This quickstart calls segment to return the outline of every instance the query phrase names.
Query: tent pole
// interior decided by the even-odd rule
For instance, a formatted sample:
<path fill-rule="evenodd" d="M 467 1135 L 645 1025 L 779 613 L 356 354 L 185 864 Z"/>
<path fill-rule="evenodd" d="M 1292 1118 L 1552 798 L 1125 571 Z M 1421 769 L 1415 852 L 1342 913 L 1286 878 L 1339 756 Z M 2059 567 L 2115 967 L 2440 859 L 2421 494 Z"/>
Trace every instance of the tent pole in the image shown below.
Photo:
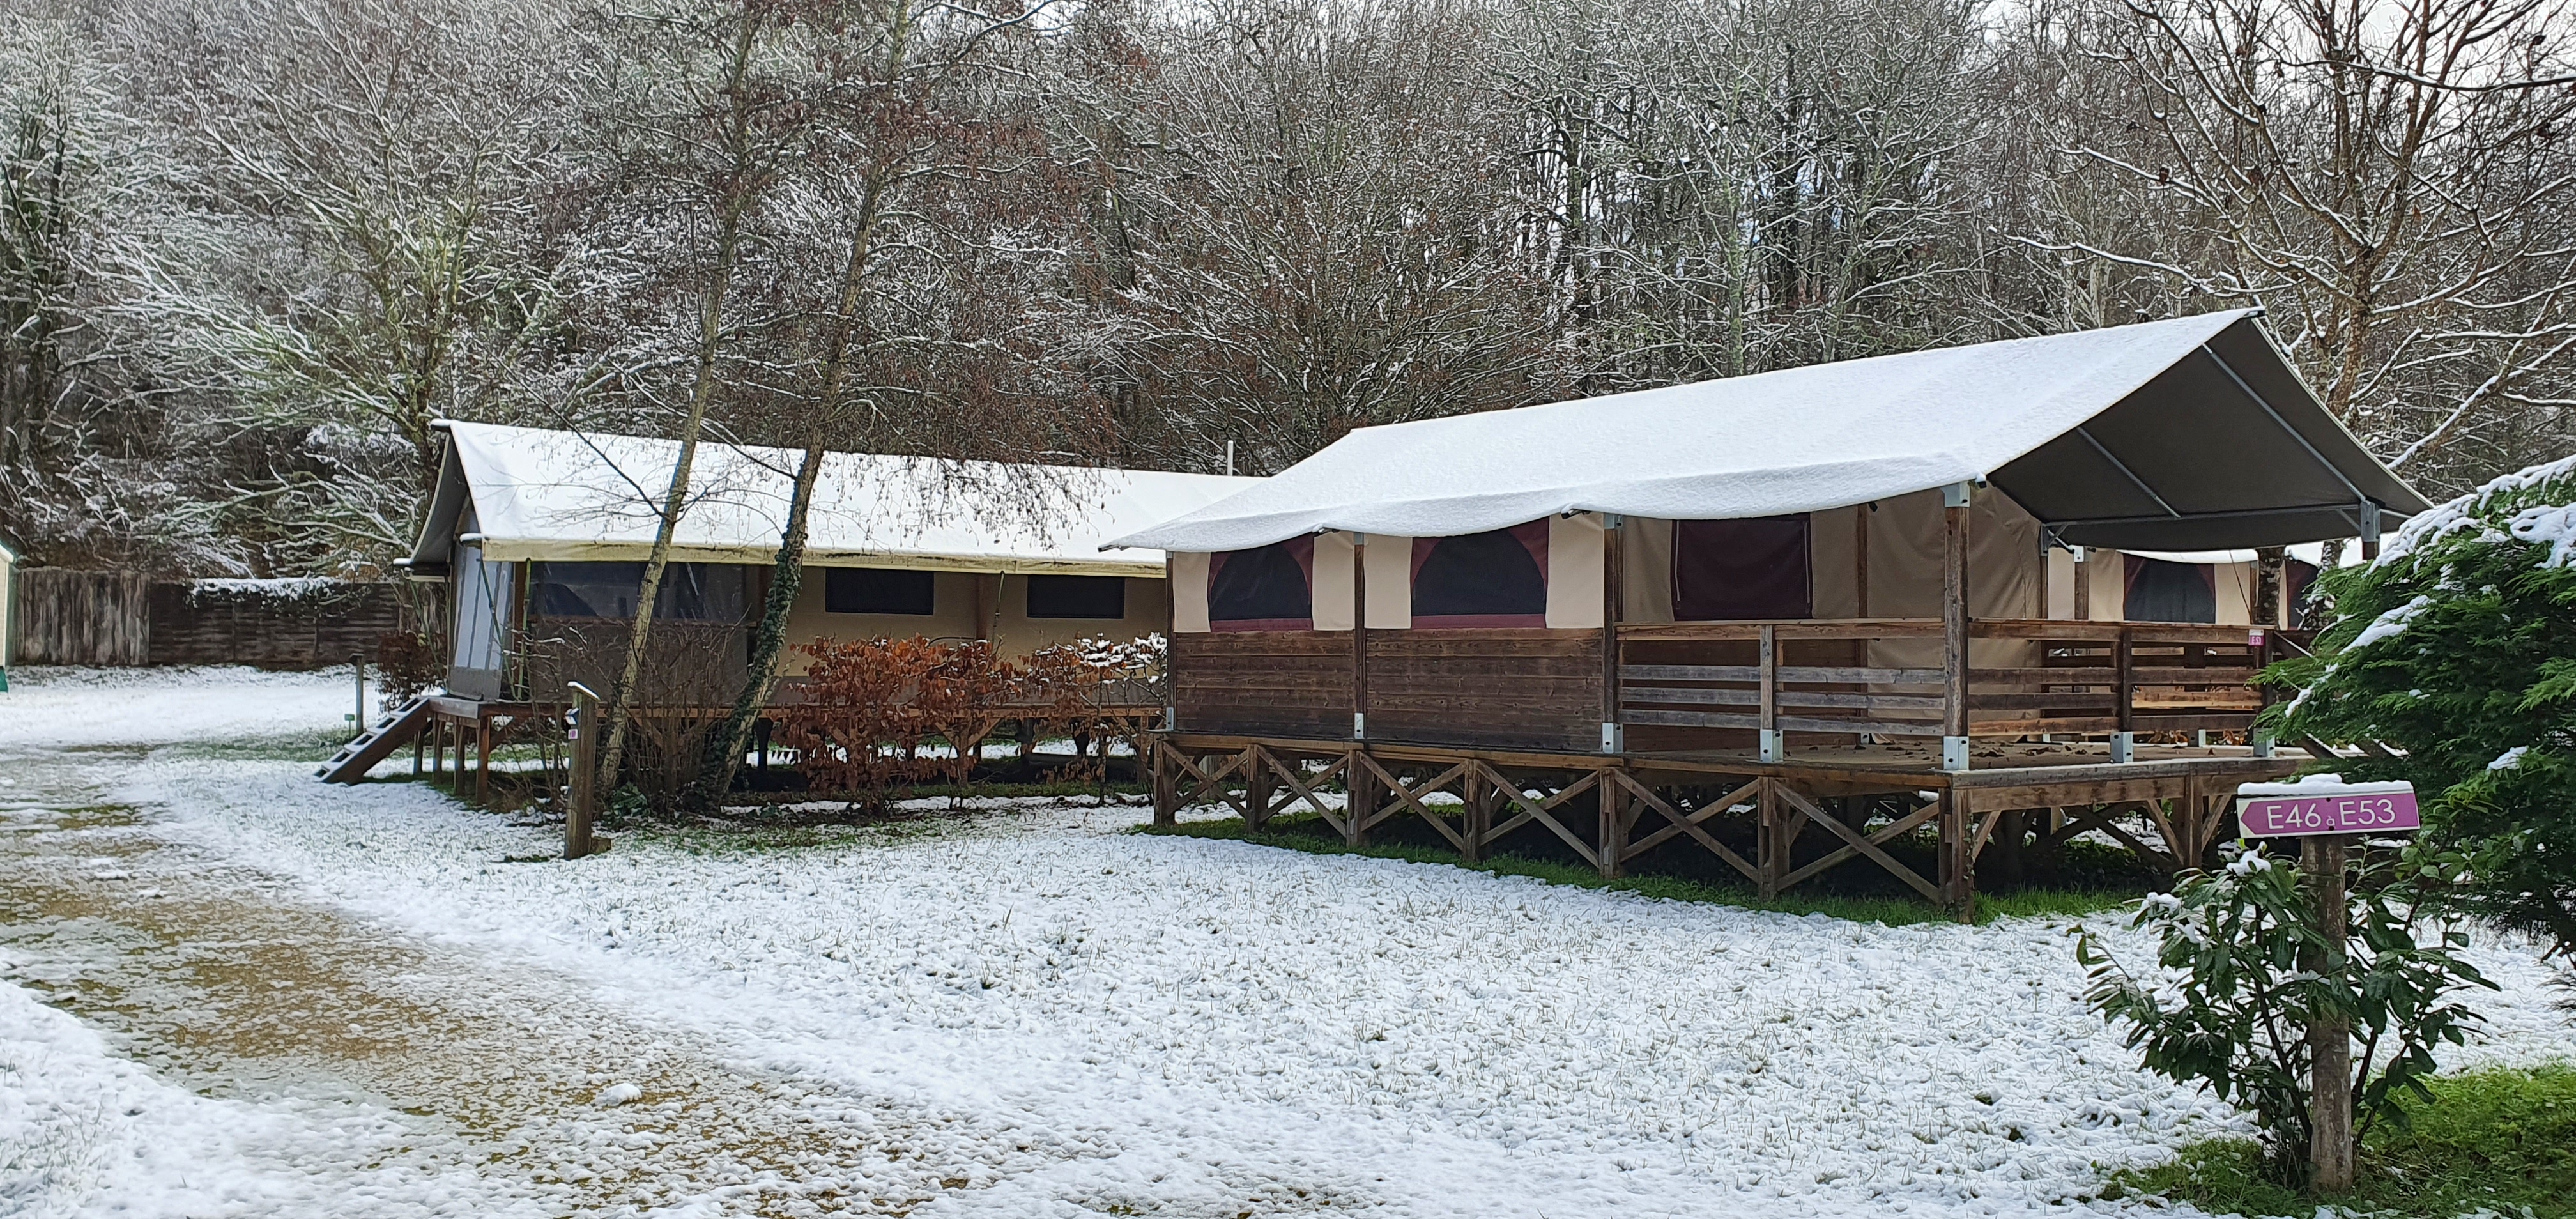
<path fill-rule="evenodd" d="M 1870 618 L 1870 582 L 1869 529 L 1871 518 L 1875 511 L 1875 502 L 1855 506 L 1854 540 L 1856 561 L 1855 575 L 1856 585 L 1855 617 L 1865 619 Z M 1865 654 L 1861 660 L 1865 665 L 1867 661 Z"/>
<path fill-rule="evenodd" d="M 1624 519 L 1620 514 L 1606 513 L 1602 515 L 1604 528 L 1604 553 L 1603 560 L 1604 594 L 1602 637 L 1603 667 L 1601 698 L 1602 752 L 1609 755 L 1624 752 L 1624 735 L 1620 721 L 1620 648 L 1618 628 L 1621 619 L 1624 572 L 1622 545 Z"/>
<path fill-rule="evenodd" d="M 1366 740 L 1365 714 L 1367 703 L 1367 631 L 1366 619 L 1367 601 L 1366 568 L 1367 534 L 1352 532 L 1354 561 L 1353 584 L 1354 608 L 1352 673 L 1353 741 Z"/>
<path fill-rule="evenodd" d="M 1944 676 L 1942 769 L 1950 771 L 1969 770 L 1968 645 L 1967 580 L 1970 498 L 1974 484 L 1963 481 L 1944 487 Z"/>

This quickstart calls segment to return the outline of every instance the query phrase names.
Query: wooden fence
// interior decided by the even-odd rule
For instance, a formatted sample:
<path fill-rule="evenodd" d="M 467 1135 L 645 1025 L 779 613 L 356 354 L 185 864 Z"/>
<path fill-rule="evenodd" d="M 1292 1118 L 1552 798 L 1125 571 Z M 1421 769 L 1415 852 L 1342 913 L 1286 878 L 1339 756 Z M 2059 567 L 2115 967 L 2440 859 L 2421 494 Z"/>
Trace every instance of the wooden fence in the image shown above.
<path fill-rule="evenodd" d="M 37 568 L 18 570 L 9 621 L 16 640 L 15 663 L 116 666 L 179 664 L 240 664 L 272 669 L 312 669 L 346 662 L 353 652 L 373 658 L 380 638 L 403 627 L 400 598 L 394 585 L 318 580 L 266 581 L 151 581 L 141 575 Z"/>

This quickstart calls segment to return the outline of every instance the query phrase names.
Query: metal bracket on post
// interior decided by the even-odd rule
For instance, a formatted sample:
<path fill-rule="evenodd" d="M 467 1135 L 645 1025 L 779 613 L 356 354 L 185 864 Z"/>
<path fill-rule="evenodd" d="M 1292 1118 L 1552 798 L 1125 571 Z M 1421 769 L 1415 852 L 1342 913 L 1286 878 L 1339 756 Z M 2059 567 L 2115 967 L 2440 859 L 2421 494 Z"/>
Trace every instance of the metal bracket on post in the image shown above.
<path fill-rule="evenodd" d="M 1161 725 L 1162 731 L 1177 731 L 1177 705 L 1167 704 L 1163 708 L 1163 716 Z"/>
<path fill-rule="evenodd" d="M 1353 719 L 1353 740 L 1362 741 L 1366 740 L 1365 723 L 1365 713 L 1355 713 Z"/>
<path fill-rule="evenodd" d="M 2257 758 L 2270 758 L 2274 756 L 2275 742 L 2270 732 L 2258 732 L 2252 735 L 2252 746 L 2253 756 Z"/>
<path fill-rule="evenodd" d="M 2110 734 L 2111 757 L 2114 763 L 2127 763 L 2135 760 L 2135 743 L 2136 733 L 2132 731 L 2116 731 Z"/>
<path fill-rule="evenodd" d="M 1942 770 L 1955 773 L 1968 771 L 1970 767 L 1969 736 L 1943 736 L 1942 741 Z"/>
<path fill-rule="evenodd" d="M 1776 763 L 1785 760 L 1785 731 L 1778 729 L 1762 729 L 1760 733 L 1760 761 L 1767 763 Z"/>
<path fill-rule="evenodd" d="M 2365 498 L 2359 505 L 2358 520 L 2361 545 L 2364 559 L 2377 559 L 2382 532 L 2380 504 Z"/>
<path fill-rule="evenodd" d="M 1624 726 L 1616 722 L 1603 722 L 1601 726 L 1601 753 L 1614 755 L 1624 752 Z"/>
<path fill-rule="evenodd" d="M 1967 481 L 1962 481 L 1943 485 L 1943 507 L 1948 508 L 1962 508 L 1971 506 L 1971 496 L 1974 483 Z"/>

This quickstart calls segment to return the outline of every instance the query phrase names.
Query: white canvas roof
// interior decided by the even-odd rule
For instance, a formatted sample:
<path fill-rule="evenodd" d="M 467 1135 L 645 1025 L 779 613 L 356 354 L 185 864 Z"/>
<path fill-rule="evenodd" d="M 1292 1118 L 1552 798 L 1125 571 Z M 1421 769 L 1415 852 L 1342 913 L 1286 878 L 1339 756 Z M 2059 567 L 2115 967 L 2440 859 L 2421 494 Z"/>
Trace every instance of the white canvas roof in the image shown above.
<path fill-rule="evenodd" d="M 809 528 L 808 565 L 934 568 L 981 571 L 1160 576 L 1165 556 L 1154 549 L 1103 550 L 1103 543 L 1148 523 L 1196 510 L 1255 482 L 1248 478 L 832 453 L 819 480 Z M 446 421 L 447 456 L 412 566 L 431 571 L 445 565 L 461 513 L 470 507 L 474 538 L 491 560 L 641 560 L 649 550 L 678 444 L 662 439 Z M 797 451 L 702 443 L 697 451 L 692 495 L 675 537 L 675 560 L 761 564 L 773 561 L 789 503 Z"/>
<path fill-rule="evenodd" d="M 2379 502 L 2388 523 L 2429 506 L 2366 453 L 2303 387 L 2247 310 L 2098 330 L 1877 357 L 1531 407 L 1360 429 L 1283 473 L 1211 506 L 1114 539 L 1117 543 L 1189 551 L 1240 550 L 1326 529 L 1422 537 L 1479 533 L 1563 512 L 1596 511 L 1668 519 L 1728 519 L 1801 513 L 1879 500 L 1965 480 L 1991 479 L 2071 544 L 2183 550 L 2278 544 L 2352 534 L 2363 499 Z"/>

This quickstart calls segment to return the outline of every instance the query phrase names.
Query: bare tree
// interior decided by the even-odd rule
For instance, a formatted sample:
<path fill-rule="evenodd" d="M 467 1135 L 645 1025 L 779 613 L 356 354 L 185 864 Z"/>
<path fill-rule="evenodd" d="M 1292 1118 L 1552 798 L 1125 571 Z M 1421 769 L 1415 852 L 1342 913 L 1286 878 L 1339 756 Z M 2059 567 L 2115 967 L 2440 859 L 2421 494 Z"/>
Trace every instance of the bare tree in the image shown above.
<path fill-rule="evenodd" d="M 2063 226 L 2031 241 L 2103 268 L 2093 292 L 2122 298 L 2096 311 L 2159 313 L 2259 303 L 2323 401 L 2394 464 L 2448 486 L 2523 460 L 2533 446 L 2559 452 L 2576 334 L 2576 230 L 2565 221 L 2576 193 L 2568 136 L 2576 117 L 2565 11 L 2541 0 L 2133 0 L 2114 9 L 2048 12 L 2039 27 L 2074 64 L 2064 128 Z"/>

